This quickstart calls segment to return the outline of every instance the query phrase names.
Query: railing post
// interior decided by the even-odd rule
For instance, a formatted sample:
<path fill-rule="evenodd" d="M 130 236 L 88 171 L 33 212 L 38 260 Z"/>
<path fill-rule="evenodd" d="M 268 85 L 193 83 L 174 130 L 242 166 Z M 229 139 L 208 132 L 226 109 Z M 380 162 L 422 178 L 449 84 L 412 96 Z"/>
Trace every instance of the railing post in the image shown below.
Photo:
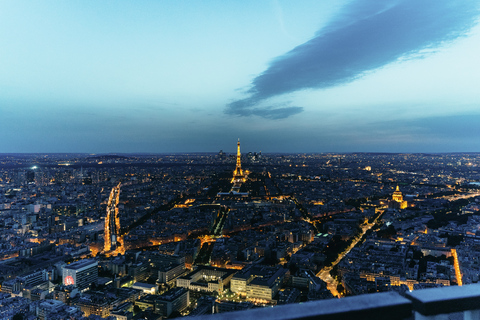
<path fill-rule="evenodd" d="M 415 320 L 449 320 L 449 319 L 448 315 L 444 314 L 436 315 L 429 315 L 431 316 L 423 315 L 419 312 L 415 312 Z"/>
<path fill-rule="evenodd" d="M 463 313 L 463 320 L 480 320 L 480 284 L 471 284 L 469 285 L 444 287 L 407 292 L 406 297 L 412 301 L 414 311 L 416 320 L 441 320 L 449 318 L 448 314 L 457 313 Z"/>
<path fill-rule="evenodd" d="M 478 310 L 470 310 L 464 311 L 464 320 L 480 320 L 480 309 L 476 309 Z"/>

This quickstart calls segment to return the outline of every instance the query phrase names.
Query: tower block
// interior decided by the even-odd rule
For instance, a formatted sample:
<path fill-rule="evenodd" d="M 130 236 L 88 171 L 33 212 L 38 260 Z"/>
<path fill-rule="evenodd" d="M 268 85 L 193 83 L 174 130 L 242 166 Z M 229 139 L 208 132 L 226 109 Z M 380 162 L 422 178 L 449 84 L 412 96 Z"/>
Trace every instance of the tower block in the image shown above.
<path fill-rule="evenodd" d="M 231 183 L 237 184 L 242 183 L 246 181 L 245 176 L 241 167 L 241 158 L 240 145 L 240 141 L 238 138 L 237 147 L 237 152 L 236 167 L 233 173 L 233 177 L 231 181 Z"/>

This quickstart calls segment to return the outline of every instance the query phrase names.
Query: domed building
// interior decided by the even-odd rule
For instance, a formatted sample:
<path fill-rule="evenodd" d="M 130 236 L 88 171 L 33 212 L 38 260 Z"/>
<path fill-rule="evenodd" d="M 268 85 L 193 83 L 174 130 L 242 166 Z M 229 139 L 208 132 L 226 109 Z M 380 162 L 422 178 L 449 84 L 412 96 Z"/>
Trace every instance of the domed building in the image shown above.
<path fill-rule="evenodd" d="M 399 203 L 403 202 L 403 196 L 401 191 L 400 190 L 398 184 L 396 188 L 396 189 L 392 196 L 393 201 L 399 202 Z"/>
<path fill-rule="evenodd" d="M 390 208 L 401 209 L 405 209 L 408 205 L 407 201 L 404 201 L 403 199 L 403 195 L 399 188 L 398 184 L 392 196 L 392 201 L 391 201 L 389 206 Z"/>

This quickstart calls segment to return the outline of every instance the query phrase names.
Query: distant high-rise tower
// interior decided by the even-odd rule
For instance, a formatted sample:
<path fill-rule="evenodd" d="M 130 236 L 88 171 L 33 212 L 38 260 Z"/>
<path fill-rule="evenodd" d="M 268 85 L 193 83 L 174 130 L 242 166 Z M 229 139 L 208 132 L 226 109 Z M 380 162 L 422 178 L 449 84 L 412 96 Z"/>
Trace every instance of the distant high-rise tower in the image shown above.
<path fill-rule="evenodd" d="M 222 149 L 221 151 L 220 149 L 220 152 L 218 154 L 219 159 L 224 160 L 225 158 L 225 154 Z"/>
<path fill-rule="evenodd" d="M 236 168 L 233 173 L 233 177 L 231 181 L 231 182 L 236 184 L 245 182 L 245 180 L 246 180 L 241 167 L 241 160 L 240 145 L 240 141 L 238 138 L 237 147 L 237 151 Z"/>

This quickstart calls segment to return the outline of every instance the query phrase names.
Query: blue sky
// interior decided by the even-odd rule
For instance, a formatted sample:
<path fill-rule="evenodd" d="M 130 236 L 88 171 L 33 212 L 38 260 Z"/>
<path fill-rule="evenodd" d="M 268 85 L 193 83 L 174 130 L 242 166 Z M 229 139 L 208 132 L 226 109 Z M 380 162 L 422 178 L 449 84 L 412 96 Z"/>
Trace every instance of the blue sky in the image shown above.
<path fill-rule="evenodd" d="M 473 0 L 455 1 L 422 0 L 256 1 L 40 1 L 4 0 L 0 5 L 0 152 L 170 152 L 235 151 L 237 138 L 241 139 L 243 151 L 288 152 L 480 152 L 480 50 L 479 3 Z"/>

